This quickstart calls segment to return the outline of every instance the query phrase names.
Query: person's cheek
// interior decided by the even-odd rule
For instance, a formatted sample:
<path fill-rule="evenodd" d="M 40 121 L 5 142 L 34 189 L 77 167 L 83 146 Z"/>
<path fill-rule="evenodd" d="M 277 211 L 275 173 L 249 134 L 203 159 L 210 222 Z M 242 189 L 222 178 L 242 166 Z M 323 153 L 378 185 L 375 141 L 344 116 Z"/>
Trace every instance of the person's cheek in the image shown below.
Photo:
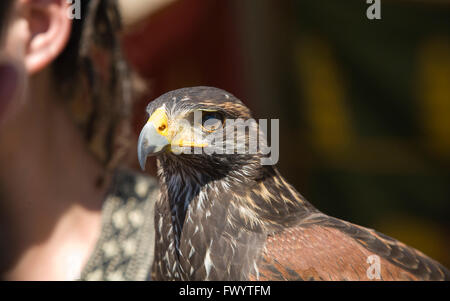
<path fill-rule="evenodd" d="M 7 120 L 11 120 L 20 108 L 24 105 L 25 99 L 25 89 L 27 80 L 25 68 L 26 42 L 29 37 L 29 32 L 27 29 L 27 24 L 23 18 L 16 17 L 11 21 L 1 40 L 2 40 L 0 52 L 0 126 L 3 126 Z"/>
<path fill-rule="evenodd" d="M 16 69 L 14 66 L 8 63 L 0 63 L 0 113 L 4 111 L 4 108 L 8 105 L 9 101 L 13 98 L 16 91 L 18 76 Z"/>
<path fill-rule="evenodd" d="M 13 115 L 17 108 L 21 106 L 23 101 L 24 83 L 25 79 L 23 71 L 20 65 L 14 63 L 10 60 L 2 58 L 4 59 L 0 59 L 0 126 L 4 125 L 4 122 L 13 117 Z"/>

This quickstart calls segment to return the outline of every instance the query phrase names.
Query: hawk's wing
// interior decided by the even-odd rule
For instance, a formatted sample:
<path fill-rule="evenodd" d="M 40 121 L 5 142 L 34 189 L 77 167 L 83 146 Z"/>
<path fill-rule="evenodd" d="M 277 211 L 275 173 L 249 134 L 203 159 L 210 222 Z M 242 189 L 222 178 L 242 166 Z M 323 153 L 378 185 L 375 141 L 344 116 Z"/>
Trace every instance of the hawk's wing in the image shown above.
<path fill-rule="evenodd" d="M 404 280 L 450 280 L 450 273 L 446 268 L 420 252 L 378 232 L 321 214 L 315 214 L 298 226 L 288 228 L 274 235 L 268 237 L 264 251 L 258 265 L 258 274 L 251 275 L 253 279 L 268 280 Z"/>

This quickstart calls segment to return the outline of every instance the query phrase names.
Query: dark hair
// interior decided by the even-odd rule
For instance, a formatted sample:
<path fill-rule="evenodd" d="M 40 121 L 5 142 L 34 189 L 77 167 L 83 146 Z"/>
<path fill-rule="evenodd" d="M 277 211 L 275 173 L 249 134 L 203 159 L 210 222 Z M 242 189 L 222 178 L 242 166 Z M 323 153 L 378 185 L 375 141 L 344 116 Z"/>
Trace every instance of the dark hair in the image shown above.
<path fill-rule="evenodd" d="M 3 34 L 5 29 L 4 27 L 6 24 L 7 23 L 12 4 L 13 4 L 14 0 L 4 0 L 0 1 L 0 37 L 3 37 Z"/>
<path fill-rule="evenodd" d="M 121 21 L 116 0 L 81 0 L 81 19 L 74 19 L 70 38 L 66 47 L 52 65 L 54 77 L 61 96 L 69 102 L 68 108 L 83 132 L 90 148 L 99 160 L 109 169 L 113 169 L 126 151 L 128 139 L 124 139 L 130 132 L 131 127 L 129 123 L 131 110 L 132 90 L 129 67 L 123 56 L 119 39 L 119 32 L 121 28 Z M 86 91 L 87 86 L 87 95 L 79 95 L 81 91 Z"/>

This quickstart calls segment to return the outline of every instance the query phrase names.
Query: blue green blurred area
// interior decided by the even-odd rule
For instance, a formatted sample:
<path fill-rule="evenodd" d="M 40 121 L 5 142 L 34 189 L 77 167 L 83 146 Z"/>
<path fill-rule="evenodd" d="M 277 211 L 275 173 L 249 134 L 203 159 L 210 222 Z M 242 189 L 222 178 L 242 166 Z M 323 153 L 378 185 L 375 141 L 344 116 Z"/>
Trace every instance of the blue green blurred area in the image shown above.
<path fill-rule="evenodd" d="M 283 172 L 317 207 L 328 213 L 378 230 L 395 237 L 450 265 L 450 119 L 450 5 L 436 4 L 425 1 L 382 1 L 382 19 L 369 21 L 364 13 L 368 6 L 364 1 L 305 0 L 293 2 L 289 13 L 291 17 L 292 59 L 291 82 L 280 99 L 290 99 L 281 108 L 281 114 L 297 121 L 288 127 L 296 126 L 296 130 L 286 129 L 291 138 L 297 130 L 303 134 L 294 144 L 288 136 L 283 139 L 282 158 L 288 152 L 289 161 L 283 160 L 280 165 Z M 305 153 L 305 156 L 296 158 L 296 153 Z M 306 156 L 307 162 L 301 162 Z"/>

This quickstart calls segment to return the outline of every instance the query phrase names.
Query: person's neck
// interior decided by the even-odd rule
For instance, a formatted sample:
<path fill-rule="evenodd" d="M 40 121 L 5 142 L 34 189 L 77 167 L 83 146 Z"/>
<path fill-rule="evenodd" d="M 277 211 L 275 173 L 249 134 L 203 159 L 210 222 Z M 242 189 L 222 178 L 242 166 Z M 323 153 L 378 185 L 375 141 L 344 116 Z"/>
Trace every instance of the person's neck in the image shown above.
<path fill-rule="evenodd" d="M 36 87 L 40 85 L 45 87 L 48 82 L 48 77 L 42 75 L 43 79 L 35 79 L 30 90 L 36 93 L 29 97 L 24 109 L 11 121 L 0 130 L 0 205 L 4 222 L 1 228 L 0 239 L 9 238 L 6 248 L 13 252 L 9 259 L 16 263 L 9 274 L 11 278 L 35 278 L 36 275 L 29 277 L 13 272 L 22 266 L 21 260 L 29 259 L 31 265 L 42 256 L 65 256 L 61 250 L 69 245 L 74 247 L 67 252 L 67 256 L 75 257 L 72 261 L 84 261 L 89 253 L 86 251 L 96 240 L 100 230 L 101 208 L 108 181 L 104 181 L 103 187 L 97 187 L 99 177 L 103 176 L 103 169 L 88 151 L 82 136 L 65 111 L 61 100 L 49 96 L 48 91 Z M 69 254 L 76 249 L 75 254 Z"/>

